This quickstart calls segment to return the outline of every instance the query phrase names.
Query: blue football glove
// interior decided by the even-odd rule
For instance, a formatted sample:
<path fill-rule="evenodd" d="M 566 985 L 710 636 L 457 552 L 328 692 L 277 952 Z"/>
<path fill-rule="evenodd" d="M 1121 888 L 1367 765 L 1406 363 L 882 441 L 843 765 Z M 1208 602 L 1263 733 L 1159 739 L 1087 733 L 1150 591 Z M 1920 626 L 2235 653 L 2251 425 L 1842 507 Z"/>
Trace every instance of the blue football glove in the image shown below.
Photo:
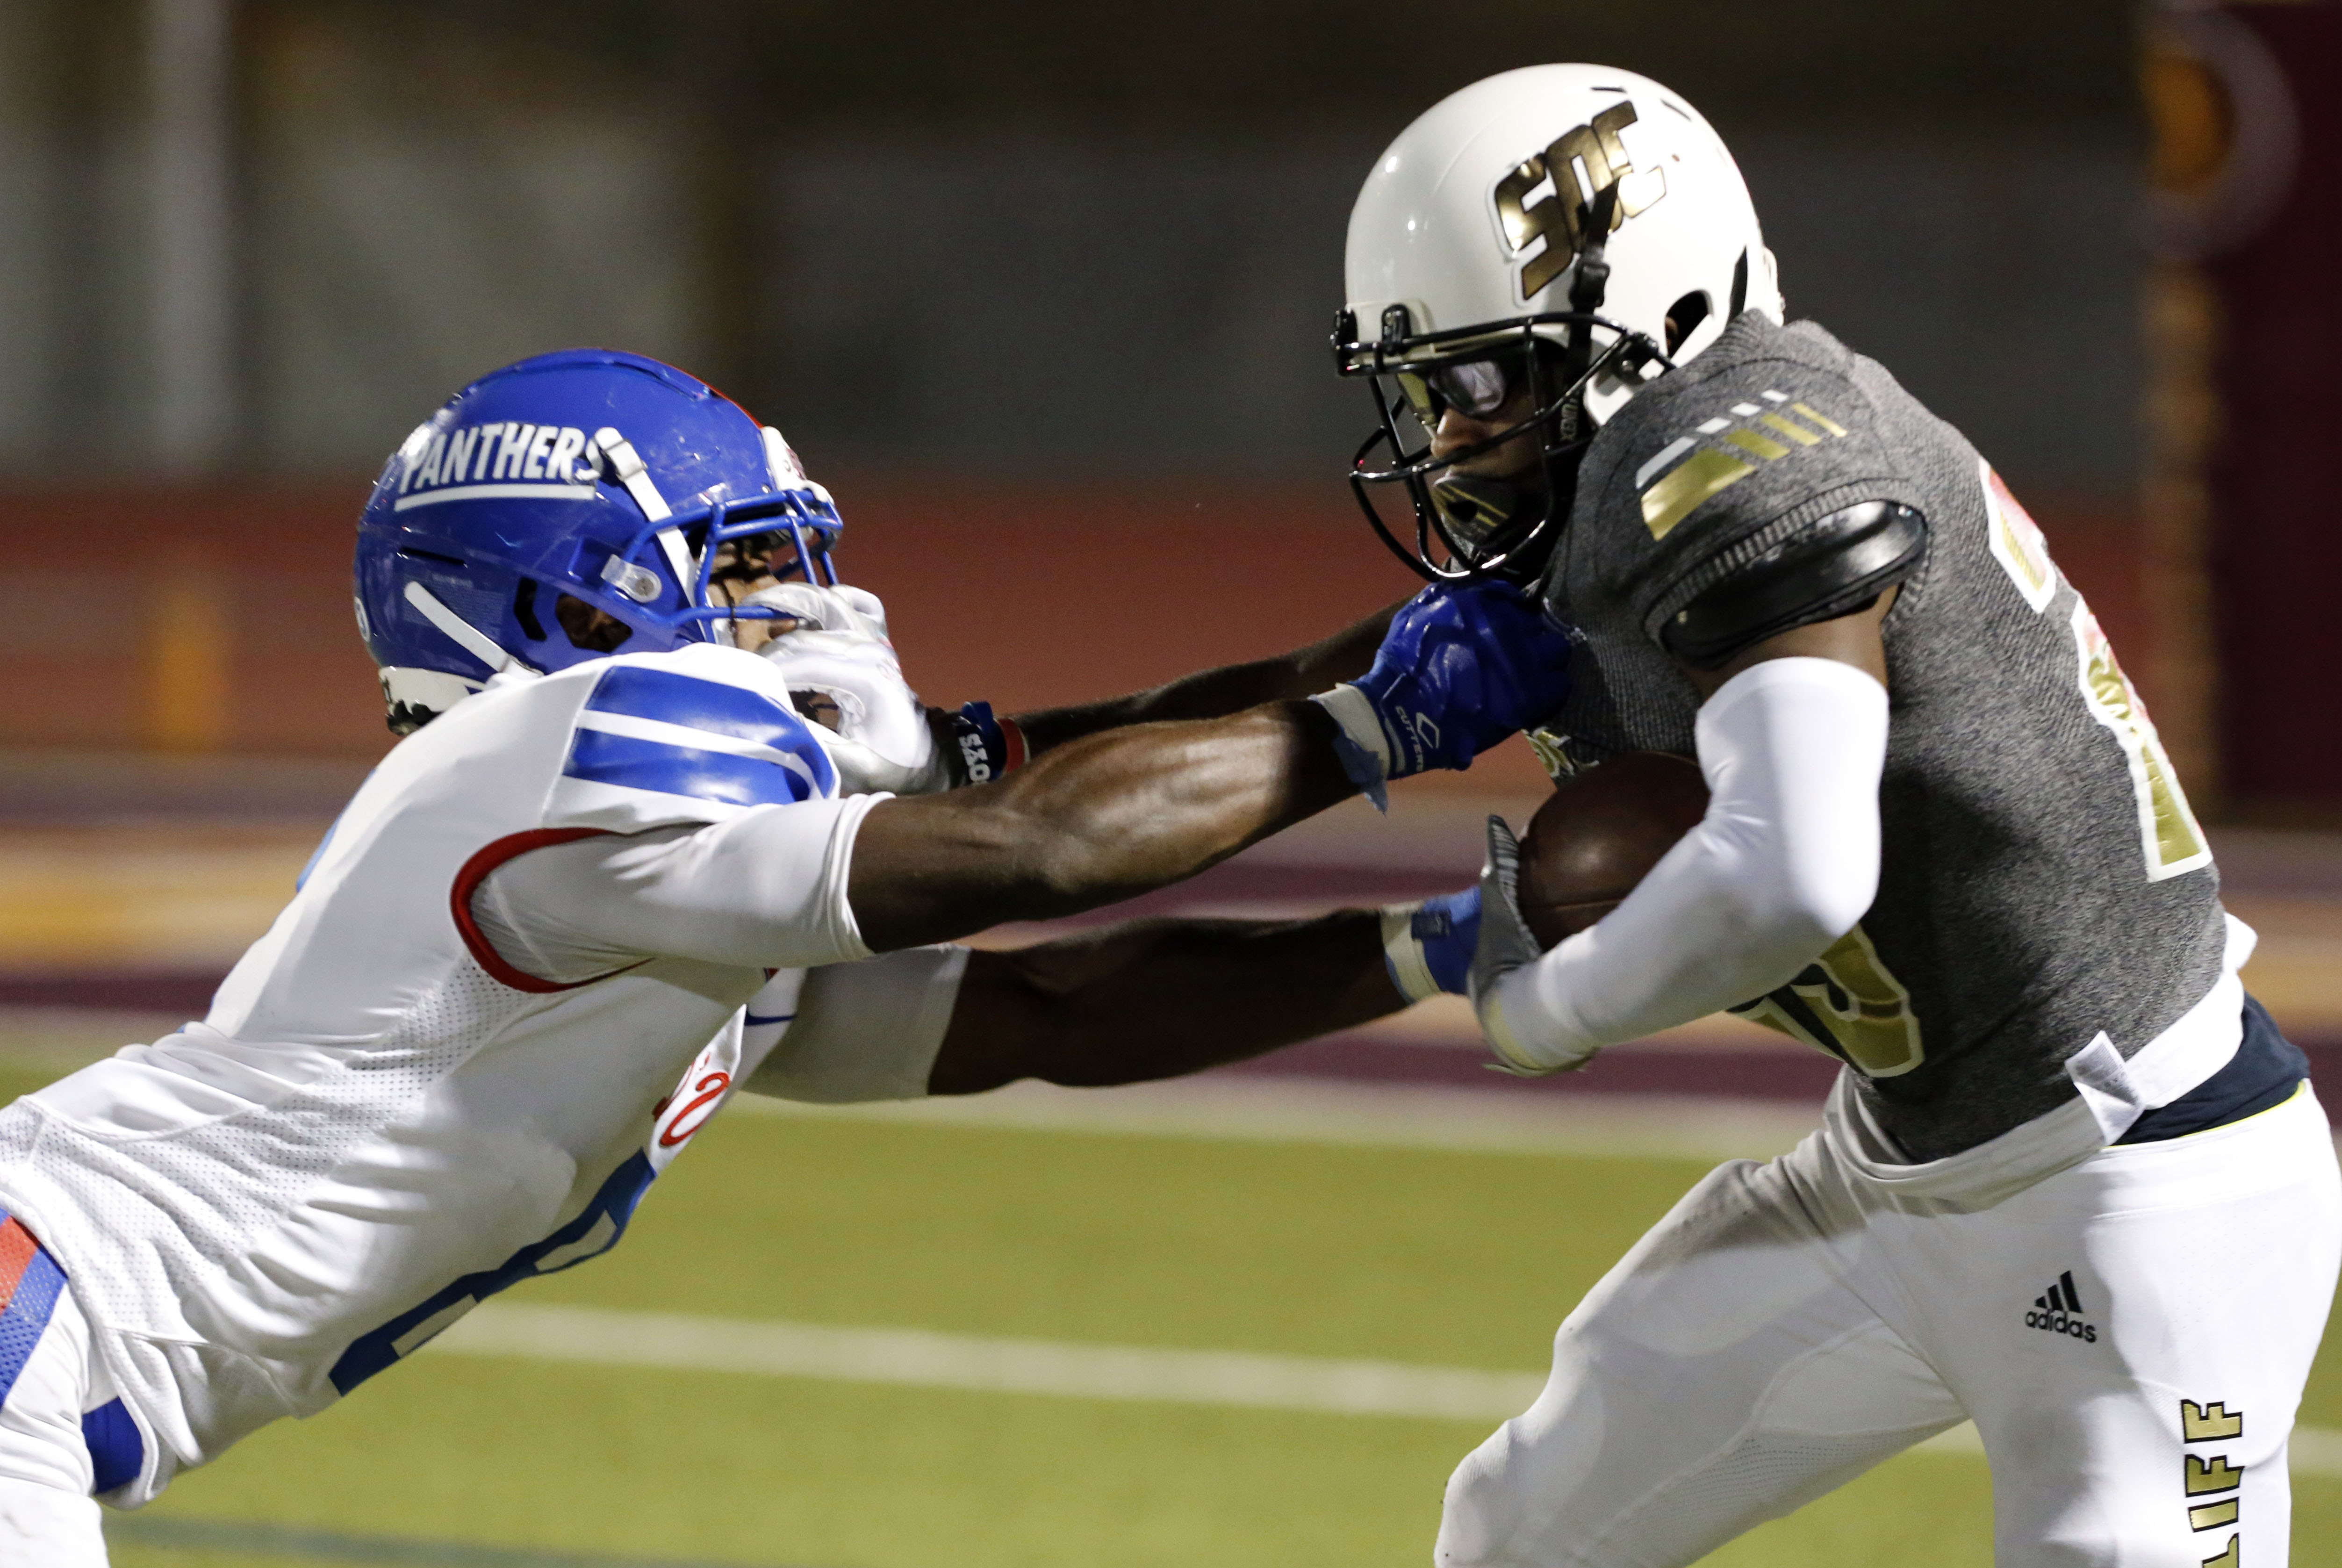
<path fill-rule="evenodd" d="M 1348 775 L 1382 808 L 1385 782 L 1436 768 L 1466 769 L 1477 754 L 1556 710 L 1568 694 L 1572 634 L 1546 619 L 1539 606 L 1509 583 L 1489 582 L 1456 586 L 1437 584 L 1421 592 L 1396 613 L 1367 674 L 1316 697 L 1342 728 L 1336 745 Z"/>
<path fill-rule="evenodd" d="M 1419 902 L 1386 905 L 1381 914 L 1386 970 L 1396 988 L 1411 1003 L 1442 993 L 1468 994 L 1468 976 L 1478 940 L 1482 891 L 1476 884 L 1457 893 Z"/>

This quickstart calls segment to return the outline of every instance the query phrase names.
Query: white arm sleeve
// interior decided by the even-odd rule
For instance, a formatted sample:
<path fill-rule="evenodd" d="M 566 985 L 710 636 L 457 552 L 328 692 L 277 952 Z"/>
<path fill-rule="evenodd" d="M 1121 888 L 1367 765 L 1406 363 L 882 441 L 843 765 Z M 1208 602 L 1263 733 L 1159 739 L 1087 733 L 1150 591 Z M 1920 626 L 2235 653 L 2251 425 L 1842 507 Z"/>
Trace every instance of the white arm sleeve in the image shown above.
<path fill-rule="evenodd" d="M 898 950 L 863 962 L 818 967 L 807 974 L 795 1019 L 769 1054 L 742 1081 L 741 1088 L 760 1094 L 812 1103 L 838 1104 L 923 1097 L 956 1000 L 970 949 L 956 945 Z"/>
<path fill-rule="evenodd" d="M 1731 679 L 1699 710 L 1695 731 L 1699 761 L 1712 796 L 1706 814 L 1606 917 L 1496 982 L 1489 1030 L 1499 1051 L 1541 1069 L 1753 999 L 1787 983 L 1859 920 L 1876 897 L 1880 862 L 1878 790 L 1888 736 L 1887 692 L 1869 674 L 1835 660 L 1797 657 L 1762 662 Z"/>
<path fill-rule="evenodd" d="M 756 808 L 720 824 L 591 837 L 527 852 L 495 870 L 474 894 L 471 910 L 483 935 L 514 967 L 543 979 L 573 984 L 653 956 L 683 957 L 745 967 L 806 968 L 869 957 L 846 897 L 853 843 L 864 814 L 886 795 L 871 794 Z"/>

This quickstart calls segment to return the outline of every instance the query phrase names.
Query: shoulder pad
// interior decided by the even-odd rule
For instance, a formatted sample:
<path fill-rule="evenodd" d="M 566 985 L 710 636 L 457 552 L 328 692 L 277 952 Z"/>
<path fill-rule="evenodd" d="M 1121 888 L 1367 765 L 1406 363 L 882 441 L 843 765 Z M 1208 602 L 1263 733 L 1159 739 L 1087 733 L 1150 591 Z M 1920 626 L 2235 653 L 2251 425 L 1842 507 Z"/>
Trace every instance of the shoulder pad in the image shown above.
<path fill-rule="evenodd" d="M 1887 586 L 1908 574 L 1925 548 L 1927 519 L 1914 508 L 1890 502 L 1868 501 L 1828 514 L 1707 586 L 1660 626 L 1660 640 L 1669 653 L 1700 669 L 1716 669 L 1750 646 L 1783 632 L 1853 613 L 1875 600 Z"/>
<path fill-rule="evenodd" d="M 686 656 L 697 649 L 613 662 L 600 668 L 574 723 L 566 756 L 549 804 L 546 825 L 596 827 L 634 833 L 656 826 L 720 820 L 753 806 L 790 804 L 836 794 L 838 778 L 827 753 L 776 683 L 762 679 L 770 667 L 748 654 L 720 660 Z"/>

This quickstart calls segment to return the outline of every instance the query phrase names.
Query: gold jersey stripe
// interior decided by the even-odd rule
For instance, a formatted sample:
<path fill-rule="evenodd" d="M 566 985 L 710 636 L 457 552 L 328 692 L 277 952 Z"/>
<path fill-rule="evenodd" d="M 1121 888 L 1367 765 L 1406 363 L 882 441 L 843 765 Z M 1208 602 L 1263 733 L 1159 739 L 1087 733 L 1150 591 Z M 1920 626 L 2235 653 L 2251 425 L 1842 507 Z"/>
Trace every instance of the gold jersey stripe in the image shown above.
<path fill-rule="evenodd" d="M 1705 448 L 1656 481 L 1640 498 L 1644 520 L 1654 539 L 1662 539 L 1698 504 L 1756 471 L 1754 464 L 1718 451 Z"/>
<path fill-rule="evenodd" d="M 1732 432 L 1725 438 L 1727 442 L 1767 461 L 1773 461 L 1788 454 L 1791 448 L 1753 431 L 1744 429 Z"/>
<path fill-rule="evenodd" d="M 1792 411 L 1834 437 L 1844 437 L 1848 434 L 1845 427 L 1802 402 L 1791 404 Z"/>
<path fill-rule="evenodd" d="M 1790 438 L 1801 445 L 1807 446 L 1818 444 L 1823 437 L 1776 413 L 1767 413 L 1756 422 Z"/>

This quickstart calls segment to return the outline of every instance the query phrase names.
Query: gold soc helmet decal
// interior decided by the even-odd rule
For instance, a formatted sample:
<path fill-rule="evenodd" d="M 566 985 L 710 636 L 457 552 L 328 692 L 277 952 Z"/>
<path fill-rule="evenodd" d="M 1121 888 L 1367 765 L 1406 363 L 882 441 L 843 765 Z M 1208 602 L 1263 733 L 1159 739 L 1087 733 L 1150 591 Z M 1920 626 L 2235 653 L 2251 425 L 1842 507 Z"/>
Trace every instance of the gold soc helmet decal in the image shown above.
<path fill-rule="evenodd" d="M 1665 168 L 1636 169 L 1617 133 L 1638 119 L 1633 102 L 1623 101 L 1556 138 L 1547 147 L 1522 161 L 1496 182 L 1491 195 L 1499 233 L 1516 268 L 1516 298 L 1525 305 L 1568 269 L 1586 247 L 1586 227 L 1599 195 L 1612 185 L 1618 187 L 1609 228 L 1614 233 L 1626 220 L 1647 210 L 1667 194 Z"/>

